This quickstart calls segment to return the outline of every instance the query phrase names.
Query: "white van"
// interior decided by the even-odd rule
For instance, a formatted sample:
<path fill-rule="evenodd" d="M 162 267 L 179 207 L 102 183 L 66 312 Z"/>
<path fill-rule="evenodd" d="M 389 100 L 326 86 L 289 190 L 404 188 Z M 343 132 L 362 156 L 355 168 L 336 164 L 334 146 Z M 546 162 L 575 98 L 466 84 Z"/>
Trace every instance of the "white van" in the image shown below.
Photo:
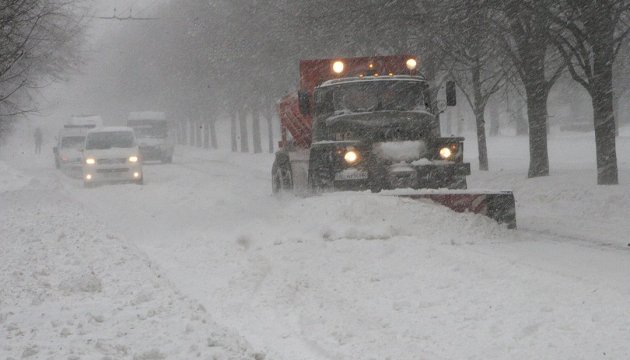
<path fill-rule="evenodd" d="M 175 123 L 167 118 L 166 114 L 162 112 L 145 111 L 143 112 L 132 112 L 128 114 L 127 126 L 133 128 L 138 142 L 141 156 L 146 161 L 160 161 L 163 163 L 172 163 L 174 150 L 176 142 L 176 130 Z"/>
<path fill-rule="evenodd" d="M 142 160 L 140 156 L 133 129 L 126 127 L 103 127 L 91 130 L 87 133 L 83 155 L 83 174 L 84 186 L 89 187 L 97 183 L 112 182 L 133 182 L 137 184 L 143 184 Z"/>
<path fill-rule="evenodd" d="M 68 128 L 64 128 L 60 130 L 57 139 L 57 143 L 53 149 L 56 168 L 65 171 L 73 172 L 82 170 L 82 153 L 88 129 Z"/>
<path fill-rule="evenodd" d="M 97 115 L 77 115 L 71 117 L 64 125 L 56 138 L 57 142 L 53 149 L 55 164 L 56 168 L 67 172 L 71 175 L 80 176 L 82 167 L 82 153 L 86 135 L 89 130 L 98 127 L 102 126 L 102 118 Z"/>

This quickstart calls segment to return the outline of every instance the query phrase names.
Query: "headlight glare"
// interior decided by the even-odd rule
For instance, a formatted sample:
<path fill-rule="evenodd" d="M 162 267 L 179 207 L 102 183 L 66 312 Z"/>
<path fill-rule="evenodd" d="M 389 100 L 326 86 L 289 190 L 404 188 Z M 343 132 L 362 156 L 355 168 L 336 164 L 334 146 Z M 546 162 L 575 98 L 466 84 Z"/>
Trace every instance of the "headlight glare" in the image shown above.
<path fill-rule="evenodd" d="M 345 65 L 342 61 L 335 61 L 333 64 L 333 69 L 334 73 L 339 74 L 340 74 L 344 71 Z"/>
<path fill-rule="evenodd" d="M 444 147 L 440 149 L 439 153 L 441 158 L 447 160 L 445 159 L 449 159 L 451 157 L 453 153 L 450 148 L 446 147 Z"/>
<path fill-rule="evenodd" d="M 139 160 L 137 156 L 132 156 L 128 158 L 129 162 L 134 163 L 138 162 L 138 160 Z"/>
<path fill-rule="evenodd" d="M 358 160 L 359 156 L 357 152 L 353 150 L 352 150 L 345 152 L 344 159 L 345 161 L 350 164 L 354 163 Z"/>
<path fill-rule="evenodd" d="M 93 158 L 87 158 L 85 161 L 85 163 L 89 165 L 93 165 L 96 164 L 96 160 Z"/>

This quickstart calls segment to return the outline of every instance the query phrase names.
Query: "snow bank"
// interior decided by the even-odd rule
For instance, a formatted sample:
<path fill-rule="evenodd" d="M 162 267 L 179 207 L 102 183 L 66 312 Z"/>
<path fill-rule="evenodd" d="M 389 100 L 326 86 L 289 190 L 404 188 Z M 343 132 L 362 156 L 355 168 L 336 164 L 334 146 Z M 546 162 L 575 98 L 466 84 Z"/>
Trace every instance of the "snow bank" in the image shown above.
<path fill-rule="evenodd" d="M 4 162 L 0 160 L 0 193 L 17 190 L 26 186 L 31 179 L 30 177 L 15 169 L 11 167 Z"/>
<path fill-rule="evenodd" d="M 0 192 L 2 219 L 0 226 L 0 327 L 0 359 L 30 358 L 35 359 L 193 359 L 260 359 L 264 354 L 255 354 L 244 340 L 214 323 L 203 306 L 178 292 L 165 277 L 161 270 L 126 240 L 108 231 L 83 208 L 55 188 L 38 181 L 37 186 L 26 186 L 22 191 Z M 0 184 L 17 182 L 16 190 L 24 185 L 24 180 L 0 162 Z"/>

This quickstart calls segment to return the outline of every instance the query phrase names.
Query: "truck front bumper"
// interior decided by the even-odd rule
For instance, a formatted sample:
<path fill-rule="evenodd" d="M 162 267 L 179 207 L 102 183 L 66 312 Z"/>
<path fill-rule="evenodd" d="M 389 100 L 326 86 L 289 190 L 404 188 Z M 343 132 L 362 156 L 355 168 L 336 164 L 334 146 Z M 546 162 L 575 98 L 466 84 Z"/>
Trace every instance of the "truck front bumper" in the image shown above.
<path fill-rule="evenodd" d="M 384 168 L 373 171 L 358 169 L 346 169 L 335 174 L 334 186 L 338 189 L 345 190 L 382 189 L 395 189 L 399 188 L 426 189 L 448 188 L 452 187 L 467 176 L 471 174 L 470 163 L 439 163 L 437 164 L 425 164 L 421 165 L 403 164 L 397 164 Z"/>

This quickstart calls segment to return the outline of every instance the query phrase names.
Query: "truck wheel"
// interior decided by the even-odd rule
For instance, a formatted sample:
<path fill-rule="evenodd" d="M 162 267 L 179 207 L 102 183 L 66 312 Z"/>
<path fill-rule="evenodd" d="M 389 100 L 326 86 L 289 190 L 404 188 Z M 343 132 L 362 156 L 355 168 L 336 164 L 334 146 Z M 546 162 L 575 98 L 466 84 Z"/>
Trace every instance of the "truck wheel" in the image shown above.
<path fill-rule="evenodd" d="M 289 191 L 293 190 L 293 180 L 292 173 L 288 159 L 281 160 L 280 163 L 277 158 L 272 167 L 272 190 L 274 194 L 285 191 Z"/>

